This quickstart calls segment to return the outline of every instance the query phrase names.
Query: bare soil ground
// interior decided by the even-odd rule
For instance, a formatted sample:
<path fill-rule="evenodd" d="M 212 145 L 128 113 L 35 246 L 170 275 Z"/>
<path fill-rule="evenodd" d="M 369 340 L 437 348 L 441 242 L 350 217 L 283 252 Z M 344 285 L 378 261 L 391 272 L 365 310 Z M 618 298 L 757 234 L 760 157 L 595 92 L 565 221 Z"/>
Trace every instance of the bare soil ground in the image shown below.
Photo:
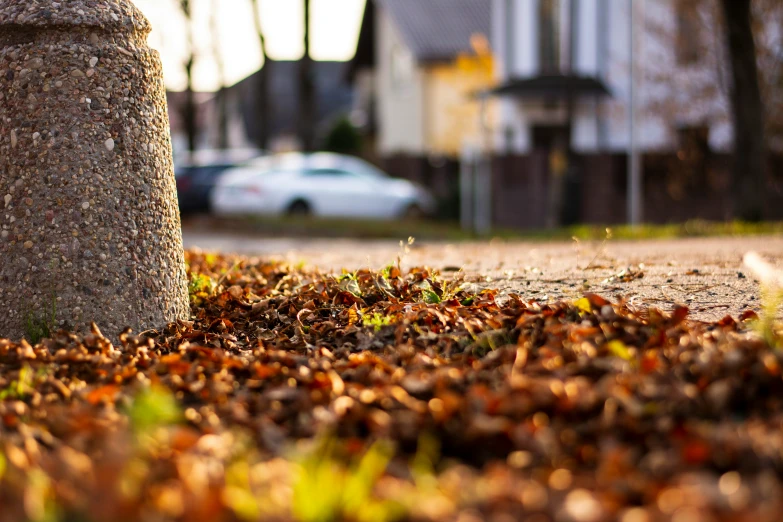
<path fill-rule="evenodd" d="M 783 236 L 768 236 L 745 238 L 706 238 L 666 240 L 585 242 L 513 242 L 497 241 L 461 243 L 416 242 L 408 248 L 392 241 L 272 239 L 220 232 L 184 229 L 185 247 L 228 253 L 274 257 L 318 267 L 326 271 L 353 270 L 361 268 L 379 268 L 401 259 L 403 267 L 428 266 L 446 273 L 462 271 L 468 280 L 483 288 L 497 288 L 504 294 L 515 293 L 524 298 L 543 302 L 577 298 L 587 292 L 599 294 L 610 300 L 623 299 L 640 307 L 654 306 L 668 311 L 677 305 L 687 305 L 691 310 L 691 318 L 705 321 L 716 320 L 728 315 L 736 317 L 744 310 L 760 308 L 760 289 L 758 283 L 742 266 L 742 256 L 749 251 L 757 251 L 776 265 L 783 266 Z"/>

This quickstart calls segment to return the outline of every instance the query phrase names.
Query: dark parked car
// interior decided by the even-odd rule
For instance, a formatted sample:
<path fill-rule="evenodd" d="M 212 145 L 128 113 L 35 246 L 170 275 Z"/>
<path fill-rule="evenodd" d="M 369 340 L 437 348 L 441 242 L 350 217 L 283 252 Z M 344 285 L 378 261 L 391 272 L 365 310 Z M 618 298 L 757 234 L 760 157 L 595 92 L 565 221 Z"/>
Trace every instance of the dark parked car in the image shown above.
<path fill-rule="evenodd" d="M 188 160 L 180 163 L 175 168 L 175 174 L 180 212 L 184 215 L 210 212 L 210 195 L 220 176 L 227 170 L 242 164 L 261 155 L 261 150 L 241 150 L 215 151 L 199 151 Z"/>

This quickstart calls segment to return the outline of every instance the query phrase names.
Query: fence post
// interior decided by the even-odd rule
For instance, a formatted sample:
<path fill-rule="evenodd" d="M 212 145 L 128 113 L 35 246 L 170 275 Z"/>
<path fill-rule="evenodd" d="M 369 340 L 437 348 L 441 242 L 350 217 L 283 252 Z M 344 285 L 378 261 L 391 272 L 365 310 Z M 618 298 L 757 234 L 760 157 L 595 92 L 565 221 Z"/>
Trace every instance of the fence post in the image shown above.
<path fill-rule="evenodd" d="M 491 158 L 489 155 L 479 153 L 476 158 L 476 165 L 474 191 L 474 224 L 475 232 L 480 235 L 485 235 L 490 233 L 492 229 L 492 178 L 493 174 L 492 169 Z"/>
<path fill-rule="evenodd" d="M 475 171 L 475 152 L 469 145 L 465 145 L 462 149 L 460 161 L 460 178 L 459 182 L 460 190 L 460 220 L 462 231 L 473 231 L 473 215 L 474 207 L 473 194 Z"/>

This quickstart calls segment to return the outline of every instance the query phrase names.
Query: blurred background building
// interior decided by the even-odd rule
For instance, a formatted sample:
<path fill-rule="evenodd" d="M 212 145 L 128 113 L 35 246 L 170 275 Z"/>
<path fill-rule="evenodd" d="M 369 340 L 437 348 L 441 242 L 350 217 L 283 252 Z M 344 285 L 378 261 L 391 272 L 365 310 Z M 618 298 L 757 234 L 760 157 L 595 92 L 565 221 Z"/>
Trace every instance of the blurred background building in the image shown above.
<path fill-rule="evenodd" d="M 245 149 L 255 147 L 259 141 L 259 113 L 257 91 L 261 73 L 257 72 L 216 93 L 197 93 L 198 135 L 198 146 L 202 149 L 214 149 L 221 148 L 220 110 L 225 110 L 228 125 L 226 147 L 232 149 Z M 271 78 L 271 103 L 269 149 L 274 151 L 295 150 L 300 147 L 297 136 L 297 115 L 300 111 L 299 77 L 301 61 L 275 61 L 275 71 Z M 315 118 L 316 134 L 322 142 L 328 133 L 341 119 L 349 116 L 353 107 L 355 90 L 344 78 L 348 65 L 344 62 L 322 61 L 313 63 L 314 82 L 316 89 L 317 114 Z M 183 92 L 168 92 L 173 144 L 178 153 L 187 149 L 186 131 L 182 115 L 184 110 L 185 96 Z M 219 105 L 222 97 L 225 106 Z"/>
<path fill-rule="evenodd" d="M 723 0 L 363 0 L 353 5 L 355 52 L 344 61 L 300 60 L 271 60 L 264 49 L 264 68 L 214 92 L 170 92 L 170 111 L 176 152 L 187 150 L 188 99 L 194 105 L 198 148 L 245 148 L 262 144 L 270 151 L 328 149 L 360 155 L 392 175 L 413 180 L 429 188 L 439 201 L 439 218 L 458 219 L 461 207 L 460 172 L 471 171 L 477 185 L 486 185 L 488 219 L 494 227 L 533 228 L 580 223 L 614 224 L 628 220 L 629 151 L 638 153 L 641 215 L 650 223 L 700 218 L 721 220 L 733 216 L 731 167 L 735 139 L 732 114 L 732 60 L 738 55 L 728 46 Z M 752 23 L 759 87 L 764 105 L 765 141 L 768 151 L 762 206 L 765 219 L 783 219 L 783 184 L 780 159 L 783 154 L 783 7 L 777 0 L 751 0 Z M 307 12 L 312 29 L 318 13 L 347 9 L 341 0 L 311 0 L 321 8 Z M 263 42 L 264 24 L 249 25 L 248 47 Z M 273 0 L 244 0 L 255 17 Z M 218 10 L 234 9 L 240 0 L 213 3 Z M 630 109 L 635 111 L 635 133 L 630 133 Z M 302 136 L 302 121 L 313 136 Z"/>

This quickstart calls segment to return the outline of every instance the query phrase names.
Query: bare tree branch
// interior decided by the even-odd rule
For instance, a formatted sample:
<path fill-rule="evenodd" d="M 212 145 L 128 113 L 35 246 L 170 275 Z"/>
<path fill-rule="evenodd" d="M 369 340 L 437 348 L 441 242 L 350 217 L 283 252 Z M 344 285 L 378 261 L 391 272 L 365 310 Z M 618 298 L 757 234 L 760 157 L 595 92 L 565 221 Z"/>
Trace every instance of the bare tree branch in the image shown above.
<path fill-rule="evenodd" d="M 255 105 L 255 118 L 258 131 L 256 135 L 256 145 L 262 149 L 269 149 L 272 131 L 273 113 L 272 111 L 270 83 L 274 68 L 274 62 L 269 56 L 267 52 L 266 40 L 261 21 L 261 17 L 258 0 L 250 0 L 253 11 L 253 20 L 260 48 L 264 61 L 263 66 L 257 76 L 256 100 Z"/>
<path fill-rule="evenodd" d="M 299 66 L 299 135 L 303 151 L 312 152 L 315 147 L 316 101 L 315 96 L 315 82 L 310 43 L 310 31 L 311 19 L 310 0 L 304 0 L 304 53 Z"/>
<path fill-rule="evenodd" d="M 191 153 L 195 151 L 197 147 L 197 107 L 195 101 L 193 82 L 193 71 L 196 59 L 194 42 L 192 12 L 192 5 L 190 0 L 179 0 L 180 8 L 185 18 L 186 32 L 186 40 L 188 48 L 188 55 L 184 65 L 187 81 L 184 104 L 181 109 L 182 116 L 188 143 L 188 149 Z"/>
<path fill-rule="evenodd" d="M 222 52 L 219 19 L 220 0 L 212 0 L 210 18 L 210 28 L 212 39 L 212 53 L 216 64 L 219 84 L 219 88 L 216 97 L 216 109 L 218 122 L 217 149 L 228 149 L 228 119 L 226 93 L 226 83 L 225 64 Z"/>

